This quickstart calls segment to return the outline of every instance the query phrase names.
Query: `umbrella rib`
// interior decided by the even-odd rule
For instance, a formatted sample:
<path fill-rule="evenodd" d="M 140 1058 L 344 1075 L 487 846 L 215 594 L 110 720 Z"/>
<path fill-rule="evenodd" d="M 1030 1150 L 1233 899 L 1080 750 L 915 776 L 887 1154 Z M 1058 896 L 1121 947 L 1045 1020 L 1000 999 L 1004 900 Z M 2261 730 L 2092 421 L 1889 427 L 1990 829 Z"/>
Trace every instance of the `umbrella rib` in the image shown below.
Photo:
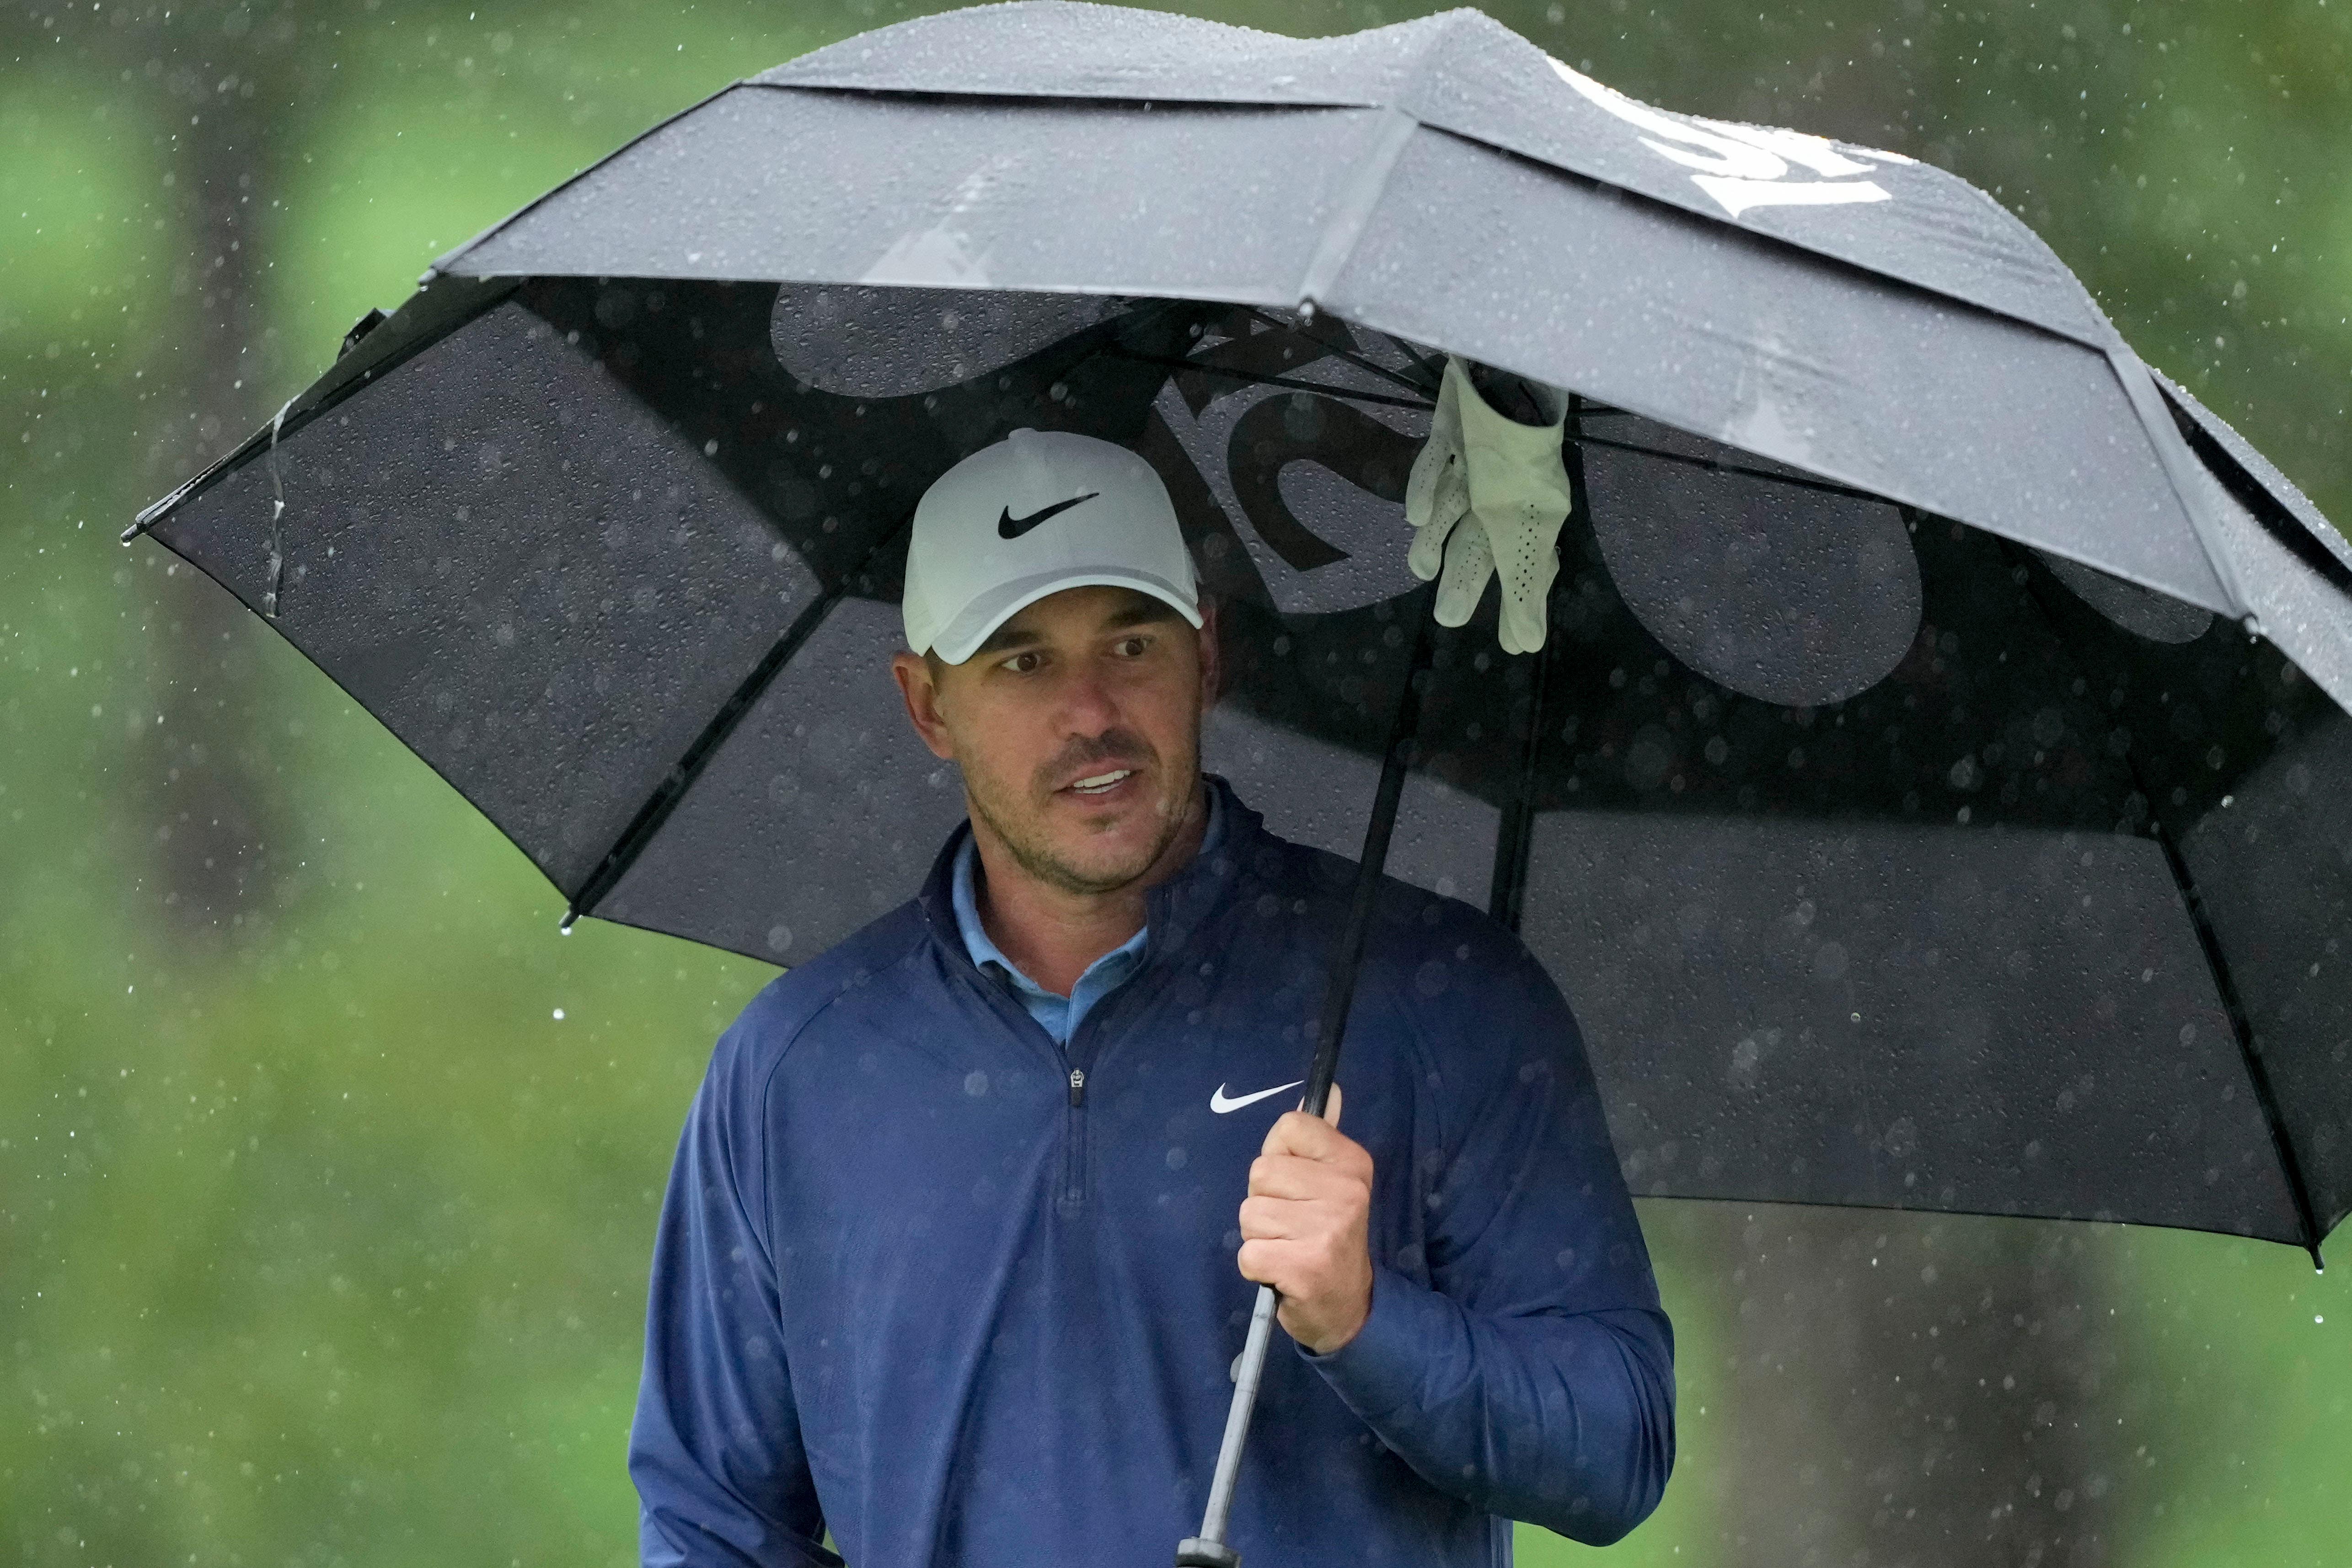
<path fill-rule="evenodd" d="M 1885 497 L 1835 482 L 1779 473 L 1755 466 L 1683 454 L 1630 442 L 1586 434 L 1578 438 L 1581 444 L 1635 453 L 1688 465 L 1746 476 L 1879 504 L 1888 504 Z"/>
<path fill-rule="evenodd" d="M 1520 927 L 1532 843 L 1536 780 L 1546 722 L 1549 675 L 1554 646 L 1548 638 L 1546 646 L 1537 653 L 1530 686 L 1527 732 L 1515 791 L 1498 823 L 1488 905 L 1488 915 L 1516 934 Z M 1570 488 L 1570 517 L 1581 516 L 1588 529 L 1591 527 L 1580 445 L 1584 402 L 1577 394 L 1570 393 L 1563 456 Z M 1547 598 L 1546 614 L 1549 621 L 1550 598 L 1559 592 L 1558 578 Z"/>
<path fill-rule="evenodd" d="M 2151 814 L 2150 822 L 2169 871 L 2189 915 L 2203 956 L 2230 1023 L 2243 1065 L 2266 1124 L 2304 1235 L 2304 1246 L 2317 1270 L 2324 1270 L 2318 1218 L 2249 1019 L 2196 884 L 2172 835 Z M 2140 782 L 2136 766 L 2131 768 L 2136 785 Z"/>
<path fill-rule="evenodd" d="M 1271 327 L 1305 337 L 1330 353 L 1375 375 L 1432 399 L 1436 395 L 1436 390 L 1423 382 L 1380 364 L 1359 353 L 1331 342 L 1315 331 L 1299 325 L 1285 323 L 1258 308 L 1249 307 L 1248 313 Z"/>
<path fill-rule="evenodd" d="M 1164 367 L 1173 371 L 1206 373 L 1241 382 L 1318 392 L 1349 401 L 1427 411 L 1433 409 L 1433 402 L 1355 391 L 1298 378 L 1269 376 L 1177 358 L 1144 354 L 1114 347 L 1104 351 L 1137 362 Z"/>
<path fill-rule="evenodd" d="M 2165 403 L 2181 436 L 2216 481 L 2237 500 L 2271 537 L 2305 566 L 2340 591 L 2352 594 L 2352 568 L 2310 532 L 2273 492 L 2168 396 Z"/>
<path fill-rule="evenodd" d="M 1318 392 L 1349 401 L 1431 412 L 1433 402 L 1358 391 L 1296 377 L 1272 376 L 1181 358 L 1145 354 L 1114 346 L 1102 351 L 1115 357 L 1175 371 L 1209 374 L 1238 382 Z M 1716 469 L 1815 488 L 1866 500 L 1884 501 L 1883 497 L 1825 481 L 1807 480 L 1741 465 L 1681 455 L 1624 442 L 1586 435 L 1583 440 Z M 1633 411 L 1602 404 L 1587 404 L 1581 411 L 1586 417 L 1629 416 Z M 1408 379 L 1391 377 L 1409 386 L 1419 386 Z M 1363 361 L 1365 369 L 1378 371 L 1378 366 Z"/>
<path fill-rule="evenodd" d="M 1382 333 L 1391 345 L 1408 356 L 1425 375 L 1442 379 L 1446 356 L 1441 351 L 1433 360 L 1423 355 L 1417 345 L 1391 333 Z"/>
<path fill-rule="evenodd" d="M 2200 463 L 2180 436 L 2145 363 L 2119 339 L 2106 348 L 2107 359 L 2174 494 L 2223 597 L 2231 603 L 2231 619 L 2251 622 L 2255 613 L 2240 583 L 2236 563 L 2218 536 L 2218 522 L 2194 482 L 2194 466 Z"/>
<path fill-rule="evenodd" d="M 567 932 L 580 916 L 590 912 L 625 876 L 726 739 L 846 591 L 845 584 L 826 590 L 795 617 L 734 690 L 635 814 L 571 902 L 559 927 Z"/>
<path fill-rule="evenodd" d="M 1510 801 L 1498 821 L 1487 911 L 1489 916 L 1514 933 L 1519 930 L 1530 853 L 1534 816 L 1534 780 L 1541 748 L 1550 656 L 1549 647 L 1536 653 L 1529 699 L 1528 724 L 1520 765 Z"/>
<path fill-rule="evenodd" d="M 2303 1244 L 2317 1270 L 2325 1270 L 2320 1249 L 2323 1239 L 2312 1199 L 2247 1012 L 2198 887 L 2176 841 L 2155 814 L 2156 796 L 2127 751 L 2122 761 L 2138 794 L 2149 803 L 2149 826 L 2188 913 L 2210 975 L 2231 1026 L 2242 1061 L 2263 1118 L 2303 1234 Z M 2022 546 L 1994 535 L 2016 568 L 2024 570 L 2027 594 L 2060 644 L 2074 657 L 2074 649 L 2062 623 L 2050 609 Z M 1916 521 L 1916 513 L 1906 507 L 1906 520 Z"/>

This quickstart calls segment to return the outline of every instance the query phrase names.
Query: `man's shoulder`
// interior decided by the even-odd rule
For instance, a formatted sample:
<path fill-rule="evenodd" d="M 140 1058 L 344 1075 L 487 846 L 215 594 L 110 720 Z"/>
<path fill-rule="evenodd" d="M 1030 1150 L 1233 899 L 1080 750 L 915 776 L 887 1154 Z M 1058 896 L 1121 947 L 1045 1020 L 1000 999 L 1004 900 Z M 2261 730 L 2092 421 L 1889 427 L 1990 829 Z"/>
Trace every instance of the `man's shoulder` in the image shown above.
<path fill-rule="evenodd" d="M 1538 1074 L 1557 1073 L 1573 1063 L 1580 1077 L 1582 1040 L 1561 988 L 1513 930 L 1472 903 L 1386 874 L 1381 881 L 1356 980 L 1358 1047 L 1381 1038 L 1412 1053 L 1418 1082 L 1438 1095 L 1442 1124 L 1459 1126 Z M 1258 883 L 1251 897 L 1275 896 L 1293 915 L 1294 940 L 1332 952 L 1344 930 L 1359 862 L 1261 831 L 1255 862 L 1242 869 Z"/>
<path fill-rule="evenodd" d="M 778 974 L 750 1000 L 722 1038 L 722 1049 L 731 1048 L 738 1055 L 772 1064 L 845 997 L 864 988 L 880 976 L 901 967 L 922 949 L 929 937 L 928 921 L 918 901 L 910 900 L 875 919 L 814 958 Z"/>
<path fill-rule="evenodd" d="M 1394 972 L 1433 961 L 1490 972 L 1517 971 L 1533 962 L 1517 934 L 1471 903 L 1385 873 L 1381 878 L 1367 940 L 1365 963 Z M 1284 838 L 1262 828 L 1255 837 L 1258 851 L 1244 873 L 1275 897 L 1304 902 L 1314 914 L 1301 927 L 1321 933 L 1320 941 L 1336 937 L 1347 916 L 1360 865 L 1358 860 Z"/>

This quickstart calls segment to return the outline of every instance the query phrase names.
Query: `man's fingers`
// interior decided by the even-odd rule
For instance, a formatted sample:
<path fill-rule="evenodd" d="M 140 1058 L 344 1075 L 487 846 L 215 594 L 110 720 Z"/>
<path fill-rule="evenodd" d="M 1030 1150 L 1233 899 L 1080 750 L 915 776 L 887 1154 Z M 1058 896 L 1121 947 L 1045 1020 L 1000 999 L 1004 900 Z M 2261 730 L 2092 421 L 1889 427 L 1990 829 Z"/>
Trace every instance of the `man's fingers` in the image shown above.
<path fill-rule="evenodd" d="M 1339 1124 L 1343 1103 L 1343 1088 L 1335 1081 L 1329 1087 L 1322 1120 L 1328 1124 L 1335 1128 Z M 1304 1112 L 1305 1099 L 1303 1095 L 1297 1110 Z"/>
<path fill-rule="evenodd" d="M 1261 1155 L 1251 1166 L 1247 1186 L 1248 1195 L 1299 1201 L 1334 1201 L 1354 1197 L 1360 1200 L 1369 1189 L 1369 1175 L 1339 1164 L 1285 1155 Z"/>
<path fill-rule="evenodd" d="M 1254 1283 L 1272 1284 L 1289 1296 L 1298 1296 L 1304 1284 L 1332 1266 L 1332 1248 L 1325 1241 L 1313 1239 L 1255 1238 L 1245 1239 L 1236 1254 L 1237 1270 Z"/>
<path fill-rule="evenodd" d="M 1244 1200 L 1238 1212 L 1241 1233 L 1245 1240 L 1272 1239 L 1293 1240 L 1311 1232 L 1313 1226 L 1312 1206 L 1287 1199 L 1255 1195 Z"/>
<path fill-rule="evenodd" d="M 1309 1116 L 1301 1111 L 1291 1111 L 1277 1118 L 1270 1128 L 1261 1149 L 1264 1155 L 1289 1155 L 1323 1162 L 1352 1166 L 1360 1163 L 1369 1169 L 1370 1155 L 1322 1118 Z"/>
<path fill-rule="evenodd" d="M 1296 1277 L 1296 1260 L 1286 1249 L 1291 1245 L 1280 1239 L 1246 1239 L 1236 1253 L 1237 1269 L 1244 1278 L 1255 1283 L 1274 1285 L 1278 1290 Z"/>

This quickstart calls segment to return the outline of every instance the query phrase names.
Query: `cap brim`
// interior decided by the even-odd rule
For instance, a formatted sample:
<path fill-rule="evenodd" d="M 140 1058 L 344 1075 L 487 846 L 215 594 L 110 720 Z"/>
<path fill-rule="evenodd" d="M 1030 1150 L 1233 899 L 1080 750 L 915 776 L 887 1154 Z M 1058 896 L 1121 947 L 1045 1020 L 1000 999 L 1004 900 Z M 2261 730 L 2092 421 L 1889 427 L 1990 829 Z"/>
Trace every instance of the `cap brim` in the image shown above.
<path fill-rule="evenodd" d="M 1196 629 L 1204 624 L 1194 592 L 1149 572 L 1124 566 L 1057 570 L 1021 579 L 998 586 L 972 600 L 932 641 L 931 651 L 949 664 L 962 664 L 1007 620 L 1043 598 L 1064 590 L 1090 586 L 1127 587 L 1160 599 L 1176 610 Z"/>

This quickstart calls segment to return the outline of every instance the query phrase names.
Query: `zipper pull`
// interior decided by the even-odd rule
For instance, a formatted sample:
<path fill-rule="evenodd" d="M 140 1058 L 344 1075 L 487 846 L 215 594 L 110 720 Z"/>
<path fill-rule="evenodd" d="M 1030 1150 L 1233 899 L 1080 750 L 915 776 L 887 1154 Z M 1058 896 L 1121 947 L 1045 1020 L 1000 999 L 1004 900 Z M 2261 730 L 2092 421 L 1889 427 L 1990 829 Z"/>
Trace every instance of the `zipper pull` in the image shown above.
<path fill-rule="evenodd" d="M 1074 1108 L 1083 1107 L 1086 1078 L 1083 1070 L 1074 1068 L 1069 1074 L 1069 1105 Z"/>

